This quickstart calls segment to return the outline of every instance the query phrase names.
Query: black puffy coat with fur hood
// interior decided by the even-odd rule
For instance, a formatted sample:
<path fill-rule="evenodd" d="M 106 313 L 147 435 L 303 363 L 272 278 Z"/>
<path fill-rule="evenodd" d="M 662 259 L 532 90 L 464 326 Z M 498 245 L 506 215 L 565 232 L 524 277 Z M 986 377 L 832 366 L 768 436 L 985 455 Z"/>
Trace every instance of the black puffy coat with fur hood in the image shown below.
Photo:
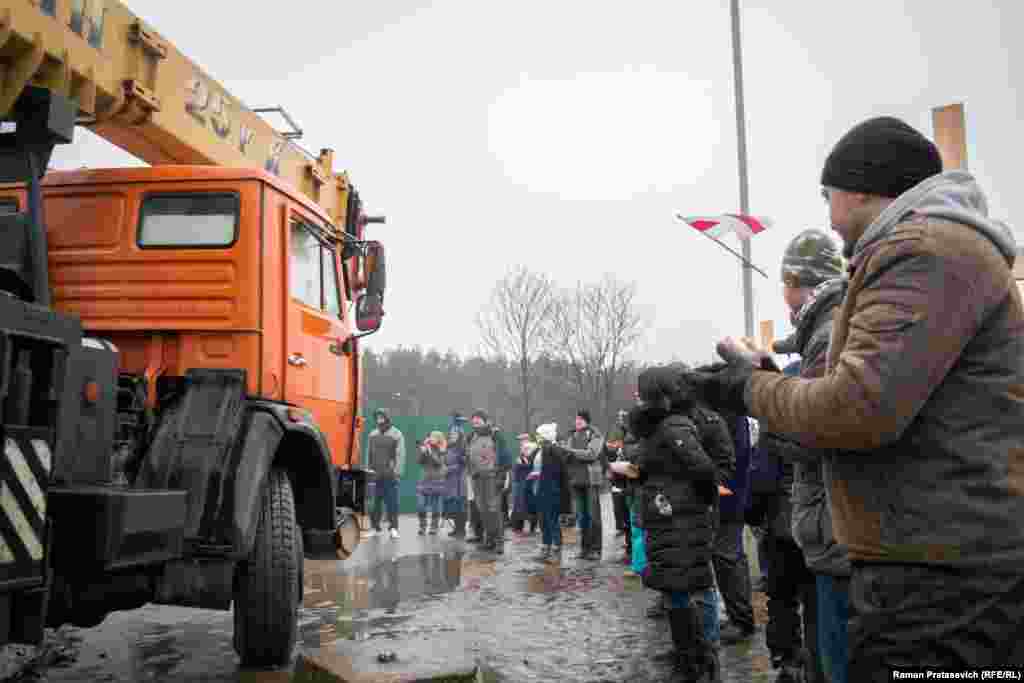
<path fill-rule="evenodd" d="M 643 373 L 639 379 L 640 398 L 645 402 L 633 410 L 630 417 L 631 429 L 643 442 L 637 464 L 641 473 L 639 484 L 639 510 L 647 537 L 648 569 L 644 577 L 645 586 L 663 591 L 692 592 L 706 589 L 715 585 L 711 564 L 719 476 L 714 463 L 702 447 L 698 428 L 689 415 L 693 405 L 693 398 L 679 371 L 668 368 L 654 368 Z"/>

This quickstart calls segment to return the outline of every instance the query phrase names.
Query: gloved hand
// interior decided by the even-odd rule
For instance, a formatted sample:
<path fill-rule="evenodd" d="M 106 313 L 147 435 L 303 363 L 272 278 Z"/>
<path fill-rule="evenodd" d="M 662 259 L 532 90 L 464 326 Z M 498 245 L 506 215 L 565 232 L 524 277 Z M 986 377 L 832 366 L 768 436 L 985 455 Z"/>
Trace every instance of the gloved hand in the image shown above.
<path fill-rule="evenodd" d="M 744 397 L 746 386 L 755 369 L 750 363 L 739 362 L 733 364 L 717 363 L 694 372 L 689 373 L 689 378 L 703 402 L 713 410 L 729 412 L 739 415 L 747 415 L 748 411 Z"/>

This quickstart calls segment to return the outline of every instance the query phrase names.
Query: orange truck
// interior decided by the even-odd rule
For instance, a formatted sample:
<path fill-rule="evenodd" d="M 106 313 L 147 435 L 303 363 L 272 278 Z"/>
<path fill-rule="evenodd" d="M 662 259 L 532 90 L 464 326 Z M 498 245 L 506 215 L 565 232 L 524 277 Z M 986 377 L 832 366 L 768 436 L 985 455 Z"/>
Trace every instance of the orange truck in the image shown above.
<path fill-rule="evenodd" d="M 9 0 L 0 11 L 0 426 L 5 452 L 0 461 L 0 642 L 39 643 L 47 626 L 98 624 L 111 612 L 154 602 L 234 611 L 235 647 L 244 664 L 275 665 L 288 661 L 295 645 L 304 558 L 348 558 L 358 542 L 365 477 L 358 455 L 360 385 L 359 339 L 381 326 L 386 271 L 383 245 L 365 238 L 366 225 L 384 220 L 367 216 L 347 174 L 334 172 L 330 149 L 313 158 L 297 146 L 300 130 L 279 131 L 229 93 L 119 2 L 95 0 Z M 150 167 L 46 172 L 55 145 L 71 143 L 75 127 L 82 125 L 146 162 Z"/>

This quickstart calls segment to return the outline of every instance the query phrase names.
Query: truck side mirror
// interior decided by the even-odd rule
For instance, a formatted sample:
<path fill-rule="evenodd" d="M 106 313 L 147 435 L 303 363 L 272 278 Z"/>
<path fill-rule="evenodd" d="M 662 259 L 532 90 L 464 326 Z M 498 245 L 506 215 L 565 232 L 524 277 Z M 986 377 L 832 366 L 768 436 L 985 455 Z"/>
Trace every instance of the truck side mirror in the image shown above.
<path fill-rule="evenodd" d="M 357 329 L 361 332 L 373 332 L 379 329 L 382 323 L 382 319 L 384 314 L 382 302 L 383 298 L 382 294 L 376 293 L 371 293 L 368 287 L 367 292 L 359 296 L 356 302 L 355 311 L 355 322 Z"/>
<path fill-rule="evenodd" d="M 379 242 L 373 241 L 366 244 L 366 252 L 364 265 L 366 277 L 366 295 L 378 295 L 382 301 L 386 285 L 386 263 L 384 246 Z"/>

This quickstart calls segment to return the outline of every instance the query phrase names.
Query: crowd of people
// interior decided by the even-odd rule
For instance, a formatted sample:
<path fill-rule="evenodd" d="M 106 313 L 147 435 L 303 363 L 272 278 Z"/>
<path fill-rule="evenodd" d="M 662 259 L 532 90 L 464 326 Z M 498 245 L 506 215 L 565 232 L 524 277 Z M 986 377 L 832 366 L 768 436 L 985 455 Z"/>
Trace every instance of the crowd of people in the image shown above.
<path fill-rule="evenodd" d="M 418 488 L 420 533 L 436 534 L 444 517 L 454 520 L 454 534 L 501 554 L 506 514 L 516 533 L 541 533 L 538 562 L 559 562 L 563 552 L 561 515 L 576 514 L 580 562 L 602 559 L 601 489 L 609 485 L 625 562 L 659 595 L 648 615 L 669 621 L 674 658 L 683 681 L 720 680 L 719 647 L 756 637 L 750 571 L 743 545 L 744 527 L 754 530 L 768 599 L 765 638 L 779 682 L 888 682 L 894 669 L 1024 666 L 1024 313 L 1012 269 L 1018 250 L 1008 227 L 989 218 L 983 193 L 965 171 L 944 171 L 935 144 L 902 121 L 884 116 L 861 123 L 834 145 L 820 177 L 832 227 L 842 238 L 841 250 L 825 230 L 804 230 L 790 241 L 781 264 L 782 291 L 795 332 L 766 350 L 750 339 L 725 339 L 717 345 L 724 362 L 693 368 L 680 364 L 649 368 L 639 376 L 635 405 L 603 436 L 580 409 L 569 437 L 560 439 L 554 422 L 520 435 L 518 452 L 507 447 L 483 412 L 473 414 L 471 432 L 432 433 L 417 454 L 424 473 Z M 387 482 L 405 445 L 381 413 L 370 446 L 370 466 Z M 373 527 L 378 530 L 383 503 L 395 535 L 398 516 L 391 487 L 378 488 Z M 796 355 L 797 360 L 780 369 L 773 358 Z M 718 595 L 722 596 L 728 623 L 720 625 Z"/>

